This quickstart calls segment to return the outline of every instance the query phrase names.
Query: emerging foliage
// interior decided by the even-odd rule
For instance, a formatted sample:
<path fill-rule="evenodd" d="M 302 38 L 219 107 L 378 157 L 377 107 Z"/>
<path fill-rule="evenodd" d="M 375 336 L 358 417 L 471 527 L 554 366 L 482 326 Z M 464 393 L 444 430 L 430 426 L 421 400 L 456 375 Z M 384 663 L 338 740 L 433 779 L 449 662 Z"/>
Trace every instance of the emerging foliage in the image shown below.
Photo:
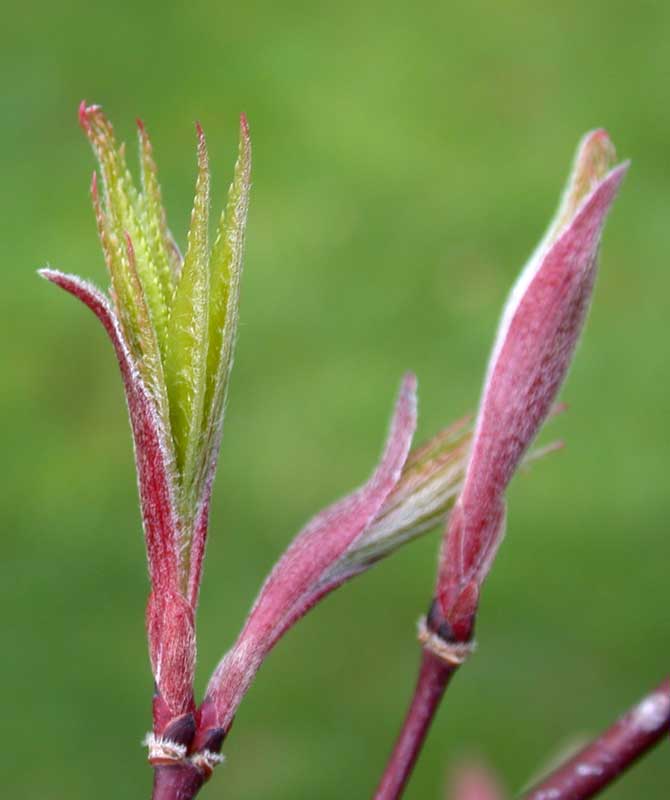
<path fill-rule="evenodd" d="M 204 133 L 199 125 L 196 191 L 186 252 L 183 260 L 167 225 L 150 139 L 143 123 L 138 122 L 141 185 L 138 189 L 129 173 L 124 146 L 117 144 L 112 126 L 99 106 L 81 104 L 78 117 L 98 160 L 102 182 L 102 197 L 95 172 L 91 191 L 96 221 L 111 285 L 111 303 L 97 290 L 79 279 L 48 269 L 41 274 L 84 301 L 99 317 L 113 341 L 122 371 L 132 426 L 152 590 L 146 615 L 151 659 L 158 690 L 158 735 L 164 722 L 193 709 L 192 682 L 195 654 L 194 616 L 207 532 L 207 513 L 219 446 L 237 324 L 241 262 L 250 184 L 251 149 L 246 118 L 241 119 L 239 155 L 225 213 L 221 215 L 213 249 L 209 249 L 209 170 Z"/>
<path fill-rule="evenodd" d="M 208 528 L 209 504 L 220 445 L 237 329 L 243 246 L 250 190 L 251 148 L 246 118 L 241 118 L 239 151 L 227 200 L 210 247 L 210 175 L 204 131 L 197 125 L 197 177 L 187 245 L 183 259 L 167 224 L 151 143 L 144 125 L 138 121 L 140 185 L 133 183 L 124 152 L 100 106 L 81 105 L 78 117 L 99 162 L 102 190 L 96 173 L 90 185 L 95 217 L 110 281 L 109 297 L 77 277 L 46 268 L 41 274 L 84 302 L 100 320 L 113 343 L 123 378 L 132 430 L 151 585 L 146 617 L 150 660 L 155 683 L 153 730 L 146 741 L 155 771 L 154 800 L 190 800 L 221 760 L 219 750 L 245 694 L 266 656 L 287 631 L 327 594 L 427 530 L 448 522 L 440 560 L 436 601 L 426 626 L 428 640 L 453 635 L 452 645 L 469 641 L 481 586 L 504 532 L 504 491 L 518 466 L 542 453 L 527 448 L 547 415 L 567 370 L 591 297 L 600 232 L 627 165 L 608 171 L 614 152 L 605 132 L 590 133 L 583 142 L 555 220 L 518 281 L 502 316 L 473 433 L 470 418 L 461 420 L 410 452 L 417 419 L 416 377 L 409 372 L 403 379 L 383 454 L 367 483 L 315 515 L 292 541 L 264 583 L 236 641 L 215 670 L 200 706 L 192 695 L 196 656 L 195 618 Z M 425 718 L 455 667 L 439 664 L 440 652 L 432 652 L 424 666 L 415 708 Z M 495 800 L 498 790 L 480 776 L 470 775 L 457 790 L 458 796 Z M 385 799 L 407 779 L 407 753 L 417 753 L 415 737 L 377 796 Z"/>

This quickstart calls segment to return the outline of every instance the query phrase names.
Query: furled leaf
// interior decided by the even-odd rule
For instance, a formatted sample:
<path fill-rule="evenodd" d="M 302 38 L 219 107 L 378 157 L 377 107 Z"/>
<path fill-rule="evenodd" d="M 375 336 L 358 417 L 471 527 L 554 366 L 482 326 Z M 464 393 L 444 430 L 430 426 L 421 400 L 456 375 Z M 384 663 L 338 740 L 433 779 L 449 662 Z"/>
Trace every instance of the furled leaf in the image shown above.
<path fill-rule="evenodd" d="M 464 418 L 438 433 L 423 445 L 411 452 L 403 469 L 402 476 L 367 530 L 345 554 L 329 575 L 331 579 L 340 574 L 344 579 L 360 568 L 364 569 L 388 555 L 406 542 L 433 528 L 443 520 L 461 488 L 472 435 L 472 423 L 470 418 Z"/>
<path fill-rule="evenodd" d="M 198 505 L 198 514 L 194 528 L 189 567 L 189 596 L 195 607 L 206 541 L 209 501 L 220 448 L 225 404 L 232 365 L 238 320 L 239 297 L 243 247 L 249 197 L 251 161 L 251 146 L 246 118 L 241 118 L 239 152 L 225 210 L 221 216 L 216 240 L 212 250 L 210 262 L 209 340 L 207 358 L 207 372 L 203 419 L 202 445 L 193 495 Z"/>
<path fill-rule="evenodd" d="M 181 478 L 182 495 L 181 500 L 182 513 L 192 512 L 193 484 L 199 459 L 206 381 L 209 290 L 208 262 L 209 174 L 206 143 L 202 129 L 198 125 L 198 175 L 187 250 L 172 303 L 168 325 L 168 344 L 165 363 L 165 374 L 177 465 Z M 185 535 L 190 535 L 187 524 Z"/>
<path fill-rule="evenodd" d="M 138 129 L 142 192 L 139 197 L 139 210 L 142 226 L 145 232 L 149 255 L 159 283 L 166 310 L 169 310 L 177 278 L 181 269 L 181 262 L 174 247 L 172 235 L 168 229 L 165 211 L 163 206 L 157 168 L 153 155 L 153 148 L 148 134 L 142 121 L 138 119 Z M 167 313 L 161 336 L 167 333 Z M 165 352 L 165 339 L 161 343 L 161 349 Z"/>
<path fill-rule="evenodd" d="M 107 217 L 109 237 L 115 250 L 123 248 L 126 235 L 132 240 L 136 258 L 136 269 L 144 292 L 152 323 L 161 344 L 165 342 L 169 298 L 164 288 L 160 273 L 160 266 L 153 260 L 147 236 L 149 232 L 145 226 L 158 224 L 148 216 L 144 200 L 135 187 L 126 164 L 124 147 L 117 146 L 112 127 L 99 106 L 86 106 L 82 104 L 80 111 L 80 121 L 92 145 L 99 162 L 103 179 L 104 195 L 104 212 Z"/>
<path fill-rule="evenodd" d="M 327 595 L 349 580 L 365 572 L 381 560 L 393 554 L 397 549 L 439 526 L 444 524 L 462 487 L 472 434 L 470 419 L 466 417 L 439 433 L 425 444 L 410 453 L 400 479 L 368 527 L 310 588 L 304 593 L 286 616 L 281 628 L 276 633 L 277 639 Z M 559 441 L 527 453 L 522 463 L 527 464 L 563 446 Z"/>
<path fill-rule="evenodd" d="M 96 176 L 92 183 L 92 197 L 98 230 L 112 284 L 113 301 L 126 338 L 148 387 L 158 404 L 159 412 L 169 427 L 168 405 L 163 374 L 161 343 L 164 339 L 167 314 L 166 299 L 159 284 L 153 261 L 150 255 L 139 209 L 142 203 L 126 167 L 123 149 L 117 147 L 112 127 L 99 106 L 80 106 L 80 122 L 92 145 L 99 162 L 103 179 L 104 205 L 99 196 Z"/>
<path fill-rule="evenodd" d="M 543 422 L 567 373 L 588 309 L 595 279 L 598 248 L 605 219 L 629 165 L 623 164 L 607 173 L 612 148 L 604 132 L 596 132 L 584 138 L 556 222 L 520 275 L 504 310 L 487 372 L 463 489 L 452 513 L 440 561 L 438 595 L 443 616 L 453 626 L 463 624 L 463 636 L 472 621 L 479 590 L 504 535 L 505 490 L 524 454 Z"/>
<path fill-rule="evenodd" d="M 251 161 L 251 147 L 246 117 L 241 117 L 239 155 L 236 163 L 233 182 L 230 186 L 226 208 L 221 216 L 216 240 L 212 252 L 210 264 L 211 291 L 210 295 L 209 340 L 204 430 L 207 444 L 204 455 L 208 463 L 218 450 L 223 411 L 232 363 L 238 320 L 239 295 L 245 230 L 249 198 Z"/>

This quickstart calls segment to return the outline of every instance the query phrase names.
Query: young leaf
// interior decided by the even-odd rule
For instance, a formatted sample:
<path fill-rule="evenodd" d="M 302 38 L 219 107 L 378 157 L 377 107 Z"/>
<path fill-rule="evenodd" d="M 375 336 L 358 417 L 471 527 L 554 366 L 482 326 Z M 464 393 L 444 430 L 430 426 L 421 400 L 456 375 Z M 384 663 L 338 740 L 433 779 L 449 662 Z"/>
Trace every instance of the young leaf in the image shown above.
<path fill-rule="evenodd" d="M 125 148 L 117 146 L 112 126 L 98 106 L 86 106 L 83 102 L 80 108 L 80 122 L 92 145 L 99 162 L 103 178 L 104 194 L 104 212 L 106 216 L 108 237 L 115 252 L 124 249 L 127 235 L 132 240 L 135 253 L 135 266 L 158 343 L 163 346 L 165 342 L 169 297 L 164 290 L 157 264 L 153 258 L 148 243 L 146 225 L 152 223 L 144 204 L 144 199 L 136 190 L 125 161 Z M 120 258 L 119 271 L 126 272 L 128 268 Z"/>
<path fill-rule="evenodd" d="M 139 148 L 142 188 L 143 190 L 139 198 L 139 210 L 151 261 L 154 267 L 161 289 L 166 309 L 170 307 L 176 281 L 181 270 L 181 261 L 177 259 L 172 237 L 168 229 L 165 211 L 163 206 L 157 168 L 153 155 L 153 150 L 150 138 L 142 121 L 138 119 L 137 124 L 138 128 Z M 166 315 L 164 332 L 167 333 L 167 315 Z M 161 350 L 165 351 L 165 340 L 161 344 Z"/>
<path fill-rule="evenodd" d="M 198 124 L 198 174 L 187 250 L 172 304 L 168 325 L 168 344 L 165 363 L 165 376 L 169 401 L 173 437 L 175 444 L 177 467 L 181 477 L 182 511 L 191 508 L 192 489 L 201 441 L 201 436 L 206 379 L 209 290 L 208 261 L 209 172 L 206 142 L 202 129 Z"/>
<path fill-rule="evenodd" d="M 239 152 L 225 210 L 222 214 L 210 261 L 209 339 L 207 358 L 207 372 L 203 418 L 202 449 L 197 470 L 193 496 L 199 505 L 190 554 L 189 577 L 189 597 L 195 608 L 206 542 L 209 501 L 220 448 L 224 411 L 236 337 L 243 247 L 249 197 L 251 161 L 251 146 L 246 118 L 241 118 Z"/>
<path fill-rule="evenodd" d="M 100 239 L 111 281 L 113 301 L 127 341 L 148 387 L 156 401 L 165 424 L 169 429 L 169 412 L 158 333 L 165 324 L 166 309 L 163 297 L 156 287 L 153 265 L 147 254 L 145 236 L 136 211 L 139 201 L 126 167 L 122 151 L 117 148 L 112 127 L 98 106 L 84 106 L 80 106 L 80 121 L 93 147 L 101 168 L 104 190 L 104 208 L 98 193 L 97 177 L 94 172 L 91 189 L 92 200 Z"/>
<path fill-rule="evenodd" d="M 251 147 L 247 122 L 245 116 L 241 118 L 239 152 L 225 210 L 221 216 L 216 240 L 212 252 L 210 264 L 211 291 L 210 295 L 209 342 L 205 407 L 206 415 L 203 428 L 207 444 L 205 451 L 206 465 L 218 451 L 219 435 L 232 363 L 238 320 L 239 296 L 244 238 L 249 198 L 251 161 Z"/>
<path fill-rule="evenodd" d="M 599 130 L 584 137 L 556 219 L 520 276 L 504 309 L 487 371 L 464 486 L 450 519 L 439 566 L 438 596 L 443 616 L 457 637 L 469 637 L 480 590 L 504 534 L 505 512 L 504 492 L 524 454 L 547 415 L 568 370 L 588 310 L 596 274 L 598 246 L 606 217 L 629 165 L 625 163 L 608 172 L 613 149 L 605 133 Z"/>

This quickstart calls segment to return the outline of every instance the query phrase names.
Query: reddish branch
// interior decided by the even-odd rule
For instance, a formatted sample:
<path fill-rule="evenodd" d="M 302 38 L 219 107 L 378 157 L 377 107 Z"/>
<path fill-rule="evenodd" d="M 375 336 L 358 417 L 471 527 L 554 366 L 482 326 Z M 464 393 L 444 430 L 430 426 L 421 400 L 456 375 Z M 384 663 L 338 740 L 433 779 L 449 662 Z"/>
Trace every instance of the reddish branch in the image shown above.
<path fill-rule="evenodd" d="M 594 796 L 610 785 L 627 769 L 659 743 L 670 730 L 670 679 L 666 679 L 652 692 L 595 740 L 524 795 L 523 800 L 585 800 Z"/>
<path fill-rule="evenodd" d="M 193 800 L 205 781 L 205 777 L 201 770 L 183 764 L 173 766 L 163 766 L 155 767 L 152 800 Z"/>
<path fill-rule="evenodd" d="M 419 640 L 423 646 L 421 665 L 413 696 L 399 735 L 375 795 L 375 800 L 394 800 L 401 796 L 410 777 L 445 691 L 456 671 L 471 652 L 474 623 L 474 617 L 463 620 L 462 635 L 457 635 L 442 615 L 438 602 L 434 601 L 426 619 L 420 622 Z"/>
<path fill-rule="evenodd" d="M 458 666 L 449 664 L 428 650 L 423 650 L 421 666 L 413 697 L 401 730 L 380 783 L 374 796 L 376 800 L 391 800 L 401 795 L 409 779 L 430 727 L 435 714 L 447 687 Z"/>

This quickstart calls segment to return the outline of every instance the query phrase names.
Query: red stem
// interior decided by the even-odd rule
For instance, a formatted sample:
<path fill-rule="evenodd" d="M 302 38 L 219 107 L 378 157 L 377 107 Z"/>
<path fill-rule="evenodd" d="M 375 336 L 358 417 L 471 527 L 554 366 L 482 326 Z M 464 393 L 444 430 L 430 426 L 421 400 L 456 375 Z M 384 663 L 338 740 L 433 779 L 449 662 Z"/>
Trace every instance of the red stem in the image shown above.
<path fill-rule="evenodd" d="M 447 686 L 457 667 L 444 661 L 425 648 L 413 697 L 401 730 L 377 790 L 374 796 L 375 800 L 395 800 L 401 796 L 408 781 L 431 725 L 433 719 Z"/>
<path fill-rule="evenodd" d="M 523 800 L 584 800 L 593 797 L 616 780 L 618 776 L 655 746 L 670 730 L 670 679 L 666 679 L 652 692 L 594 741 L 524 795 Z"/>
<path fill-rule="evenodd" d="M 185 764 L 177 764 L 173 765 L 162 765 L 154 767 L 154 779 L 152 800 L 192 800 L 197 794 L 204 782 L 204 774 L 195 767 Z"/>

